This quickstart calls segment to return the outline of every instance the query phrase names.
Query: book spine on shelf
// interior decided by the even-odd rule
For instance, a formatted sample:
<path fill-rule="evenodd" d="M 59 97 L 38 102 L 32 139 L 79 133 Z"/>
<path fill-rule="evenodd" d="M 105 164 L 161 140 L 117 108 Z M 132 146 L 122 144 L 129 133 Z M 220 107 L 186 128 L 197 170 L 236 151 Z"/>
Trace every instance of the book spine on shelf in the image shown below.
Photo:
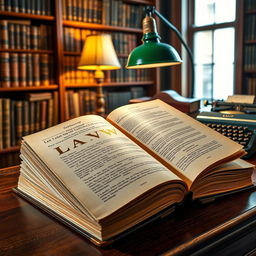
<path fill-rule="evenodd" d="M 22 118 L 23 118 L 22 121 L 23 129 L 22 136 L 24 136 L 28 135 L 30 131 L 29 116 L 30 109 L 29 108 L 29 101 L 25 100 L 23 101 L 22 102 L 22 111 L 23 109 Z"/>
<path fill-rule="evenodd" d="M 16 137 L 16 142 L 19 146 L 21 144 L 21 140 L 23 131 L 23 126 L 22 122 L 23 118 L 22 116 L 23 112 L 22 105 L 22 101 L 15 101 L 15 115 L 16 125 L 15 129 Z"/>
<path fill-rule="evenodd" d="M 49 79 L 50 81 L 49 76 L 49 58 L 48 54 L 42 54 L 40 57 L 40 77 L 41 85 L 44 85 L 45 86 L 50 84 Z"/>
<path fill-rule="evenodd" d="M 4 99 L 0 98 L 0 150 L 4 149 L 3 148 L 3 100 Z"/>
<path fill-rule="evenodd" d="M 9 47 L 8 29 L 8 25 L 7 20 L 0 20 L 0 48 L 4 49 L 8 49 Z"/>
<path fill-rule="evenodd" d="M 23 53 L 19 54 L 19 59 L 18 57 L 19 61 L 19 86 L 22 87 L 26 87 L 27 85 L 27 76 L 26 78 L 27 71 L 26 73 L 27 67 L 27 55 Z"/>
<path fill-rule="evenodd" d="M 28 87 L 33 86 L 33 59 L 32 54 L 28 53 L 30 54 L 27 54 L 27 71 L 26 69 L 27 77 L 26 75 L 27 79 L 27 85 L 30 86 Z"/>
<path fill-rule="evenodd" d="M 27 9 L 26 11 L 26 0 L 18 0 L 19 4 L 19 12 L 24 13 L 26 13 Z"/>
<path fill-rule="evenodd" d="M 10 53 L 10 71 L 11 87 L 19 87 L 19 75 L 18 54 L 16 53 Z"/>
<path fill-rule="evenodd" d="M 16 138 L 16 122 L 17 122 L 15 114 L 15 102 L 16 101 L 12 100 L 10 102 L 10 130 L 11 142 L 11 146 L 13 146 L 17 145 Z"/>
<path fill-rule="evenodd" d="M 9 63 L 10 55 L 8 52 L 0 52 L 0 71 L 1 87 L 6 88 L 10 87 L 11 84 L 10 79 L 10 67 Z"/>
<path fill-rule="evenodd" d="M 1 11 L 5 11 L 5 0 L 0 0 L 0 9 Z"/>
<path fill-rule="evenodd" d="M 10 24 L 12 23 L 8 24 L 8 35 L 9 41 L 8 46 L 9 44 L 9 49 L 15 49 L 16 47 L 15 32 L 15 28 L 14 24 Z"/>
<path fill-rule="evenodd" d="M 40 102 L 40 121 L 41 119 L 40 124 L 40 130 L 45 129 L 46 127 L 47 110 L 47 102 L 48 101 L 44 100 Z"/>
<path fill-rule="evenodd" d="M 11 12 L 12 10 L 12 4 L 11 0 L 5 0 L 5 10 Z"/>
<path fill-rule="evenodd" d="M 14 32 L 15 48 L 17 49 L 21 49 L 21 35 L 20 37 L 21 33 L 20 24 L 14 24 Z"/>
<path fill-rule="evenodd" d="M 31 134 L 35 132 L 35 102 L 29 102 L 29 111 L 30 109 L 29 114 L 29 133 Z"/>
<path fill-rule="evenodd" d="M 10 111 L 10 106 L 11 100 L 7 98 L 3 98 L 2 100 L 3 104 L 3 139 L 3 147 L 5 148 L 9 148 L 11 145 L 11 128 Z"/>
<path fill-rule="evenodd" d="M 33 85 L 36 86 L 40 86 L 40 58 L 39 54 L 34 54 L 32 55 L 33 71 Z"/>

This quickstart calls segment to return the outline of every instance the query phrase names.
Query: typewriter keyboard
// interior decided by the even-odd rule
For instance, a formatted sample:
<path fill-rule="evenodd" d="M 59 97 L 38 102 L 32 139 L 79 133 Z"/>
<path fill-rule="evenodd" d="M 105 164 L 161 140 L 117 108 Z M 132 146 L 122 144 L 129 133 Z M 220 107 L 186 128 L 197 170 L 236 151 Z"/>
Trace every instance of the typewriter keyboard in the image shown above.
<path fill-rule="evenodd" d="M 211 128 L 215 130 L 220 133 L 236 142 L 237 142 L 242 145 L 245 146 L 247 145 L 252 135 L 252 131 L 249 130 L 248 127 L 243 126 L 229 125 L 221 124 L 207 123 L 206 125 Z"/>

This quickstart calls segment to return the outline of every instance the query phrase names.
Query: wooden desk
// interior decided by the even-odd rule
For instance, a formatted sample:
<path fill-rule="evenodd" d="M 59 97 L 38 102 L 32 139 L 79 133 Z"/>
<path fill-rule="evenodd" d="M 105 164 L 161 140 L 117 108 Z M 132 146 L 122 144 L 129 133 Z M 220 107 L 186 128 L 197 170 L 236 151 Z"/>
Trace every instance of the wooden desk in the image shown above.
<path fill-rule="evenodd" d="M 24 256 L 35 255 L 39 256 L 44 255 L 50 256 L 89 255 L 115 256 L 120 255 L 141 255 L 146 256 L 163 254 L 172 255 L 190 255 L 194 252 L 198 255 L 244 255 L 245 253 L 252 252 L 256 253 L 256 190 L 252 189 L 221 198 L 214 202 L 203 205 L 195 202 L 190 205 L 185 205 L 169 216 L 148 225 L 127 236 L 110 246 L 104 249 L 98 248 L 82 237 L 12 192 L 5 192 L 0 194 L 0 255 Z M 9 169 L 4 175 L 9 179 L 5 184 L 13 185 L 17 172 Z"/>

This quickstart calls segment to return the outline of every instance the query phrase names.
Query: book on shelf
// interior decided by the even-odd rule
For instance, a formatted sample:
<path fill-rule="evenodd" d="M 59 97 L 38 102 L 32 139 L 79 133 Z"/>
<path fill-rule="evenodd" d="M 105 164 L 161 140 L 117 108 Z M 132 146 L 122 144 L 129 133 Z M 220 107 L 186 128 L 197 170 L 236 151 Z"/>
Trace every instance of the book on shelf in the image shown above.
<path fill-rule="evenodd" d="M 52 12 L 51 7 L 51 0 L 32 0 L 28 1 L 22 0 L 7 0 L 3 1 L 4 0 L 0 1 L 0 10 L 3 11 L 16 12 L 32 14 L 39 15 L 51 15 Z"/>
<path fill-rule="evenodd" d="M 5 149 L 10 147 L 20 145 L 21 140 L 22 136 L 26 136 L 27 135 L 46 128 L 58 123 L 58 111 L 57 92 L 49 93 L 51 92 L 43 92 L 41 93 L 27 93 L 17 96 L 16 99 L 6 98 L 0 98 L 0 110 L 1 114 L 0 131 L 0 149 Z"/>
<path fill-rule="evenodd" d="M 236 143 L 160 100 L 155 100 L 147 102 L 127 105 L 119 108 L 110 113 L 106 119 L 96 115 L 88 115 L 79 117 L 34 134 L 24 137 L 21 147 L 21 158 L 20 175 L 16 191 L 32 202 L 79 232 L 97 245 L 105 245 L 148 222 L 175 209 L 175 205 L 182 203 L 188 194 L 193 199 L 200 199 L 213 198 L 253 186 L 252 175 L 254 171 L 254 166 L 238 158 L 246 154 L 241 145 Z"/>

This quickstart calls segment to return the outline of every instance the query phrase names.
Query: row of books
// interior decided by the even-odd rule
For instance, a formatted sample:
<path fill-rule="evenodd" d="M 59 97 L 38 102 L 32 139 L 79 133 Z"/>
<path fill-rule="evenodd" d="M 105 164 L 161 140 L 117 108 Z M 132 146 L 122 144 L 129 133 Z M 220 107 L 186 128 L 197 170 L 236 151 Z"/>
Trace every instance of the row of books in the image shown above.
<path fill-rule="evenodd" d="M 82 90 L 67 90 L 65 93 L 65 105 L 66 103 L 65 116 L 66 120 L 67 120 L 83 115 L 96 114 L 96 94 L 95 90 L 91 89 L 84 89 Z M 118 107 L 128 104 L 131 99 L 143 97 L 145 95 L 145 91 L 143 87 L 132 87 L 123 91 L 104 91 L 106 114 Z"/>
<path fill-rule="evenodd" d="M 66 117 L 65 115 L 66 120 L 67 120 L 83 115 L 92 114 L 96 114 L 96 92 L 93 90 L 86 89 L 82 90 L 67 90 L 65 93 L 65 106 L 66 104 L 65 113 Z"/>
<path fill-rule="evenodd" d="M 256 95 L 256 77 L 246 77 L 246 82 L 245 80 L 246 84 L 247 91 L 246 93 L 250 95 Z"/>
<path fill-rule="evenodd" d="M 88 35 L 98 33 L 103 33 L 92 30 L 80 29 L 78 28 L 64 27 L 64 51 L 75 52 L 81 52 L 83 48 L 85 40 Z M 128 55 L 137 45 L 136 46 L 137 40 L 137 36 L 134 34 L 118 32 L 111 32 L 113 33 L 108 33 L 111 35 L 114 46 L 115 49 L 118 54 L 126 54 Z"/>
<path fill-rule="evenodd" d="M 54 77 L 53 56 L 46 54 L 35 54 L 0 52 L 0 87 L 4 88 L 15 87 L 41 86 L 47 85 L 54 84 Z"/>
<path fill-rule="evenodd" d="M 250 9 L 256 10 L 256 4 L 255 0 L 246 0 L 245 3 L 245 9 L 248 10 L 252 10 Z"/>
<path fill-rule="evenodd" d="M 256 15 L 247 15 L 245 18 L 245 24 L 244 28 L 245 26 L 244 36 L 245 40 L 256 40 Z"/>
<path fill-rule="evenodd" d="M 9 147 L 19 145 L 21 141 L 22 136 L 30 134 L 54 125 L 58 123 L 58 96 L 57 92 L 51 93 L 33 93 L 25 94 L 22 99 L 0 98 L 0 149 L 9 148 Z"/>
<path fill-rule="evenodd" d="M 66 85 L 82 84 L 86 84 L 95 83 L 94 74 L 94 72 L 92 71 L 87 71 L 79 70 L 77 69 L 77 65 L 79 61 L 80 57 L 78 56 L 65 56 L 64 59 L 64 80 Z"/>
<path fill-rule="evenodd" d="M 122 26 L 124 27 L 141 28 L 141 23 L 143 16 L 143 6 L 139 5 L 135 5 L 124 3 L 120 0 L 62 0 L 63 19 L 91 23 L 97 23 L 105 25 Z"/>
<path fill-rule="evenodd" d="M 245 71 L 255 71 L 256 69 L 256 44 L 252 44 L 254 45 L 246 45 L 244 49 L 244 67 Z"/>
<path fill-rule="evenodd" d="M 119 60 L 122 68 L 118 70 L 106 71 L 105 74 L 105 82 L 127 82 L 142 81 L 146 81 L 150 80 L 151 76 L 149 69 L 126 69 L 125 66 L 127 61 L 127 57 L 120 57 Z M 65 84 L 67 85 L 82 84 L 86 84 L 95 83 L 94 75 L 94 71 L 82 71 L 77 69 L 77 65 L 79 61 L 80 57 L 78 56 L 64 56 L 64 71 L 65 75 L 64 76 Z"/>
<path fill-rule="evenodd" d="M 52 1 L 50 0 L 1 0 L 0 3 L 0 11 L 18 12 L 31 14 L 38 15 L 52 15 L 52 5 L 51 7 Z"/>
<path fill-rule="evenodd" d="M 19 157 L 20 153 L 18 152 L 11 152 L 13 153 L 4 154 L 0 154 L 0 168 L 5 168 L 10 166 L 19 165 L 20 163 L 20 159 Z"/>
<path fill-rule="evenodd" d="M 127 57 L 119 57 L 119 60 L 122 68 L 117 70 L 114 70 L 109 73 L 109 81 L 114 82 L 127 82 L 142 81 L 146 81 L 151 80 L 151 78 L 150 69 L 127 69 L 125 68 L 127 61 Z"/>
<path fill-rule="evenodd" d="M 40 49 L 45 50 L 53 49 L 52 40 L 53 35 L 51 26 L 42 24 L 38 26 L 32 25 L 30 21 L 26 20 L 25 21 L 21 20 L 0 20 L 0 48 L 5 49 L 31 49 L 36 50 Z"/>
<path fill-rule="evenodd" d="M 127 105 L 131 99 L 140 98 L 144 96 L 145 96 L 145 91 L 143 87 L 132 87 L 129 89 L 127 89 L 123 91 L 111 91 L 105 92 L 106 109 L 106 113 L 109 113 L 120 106 Z"/>

